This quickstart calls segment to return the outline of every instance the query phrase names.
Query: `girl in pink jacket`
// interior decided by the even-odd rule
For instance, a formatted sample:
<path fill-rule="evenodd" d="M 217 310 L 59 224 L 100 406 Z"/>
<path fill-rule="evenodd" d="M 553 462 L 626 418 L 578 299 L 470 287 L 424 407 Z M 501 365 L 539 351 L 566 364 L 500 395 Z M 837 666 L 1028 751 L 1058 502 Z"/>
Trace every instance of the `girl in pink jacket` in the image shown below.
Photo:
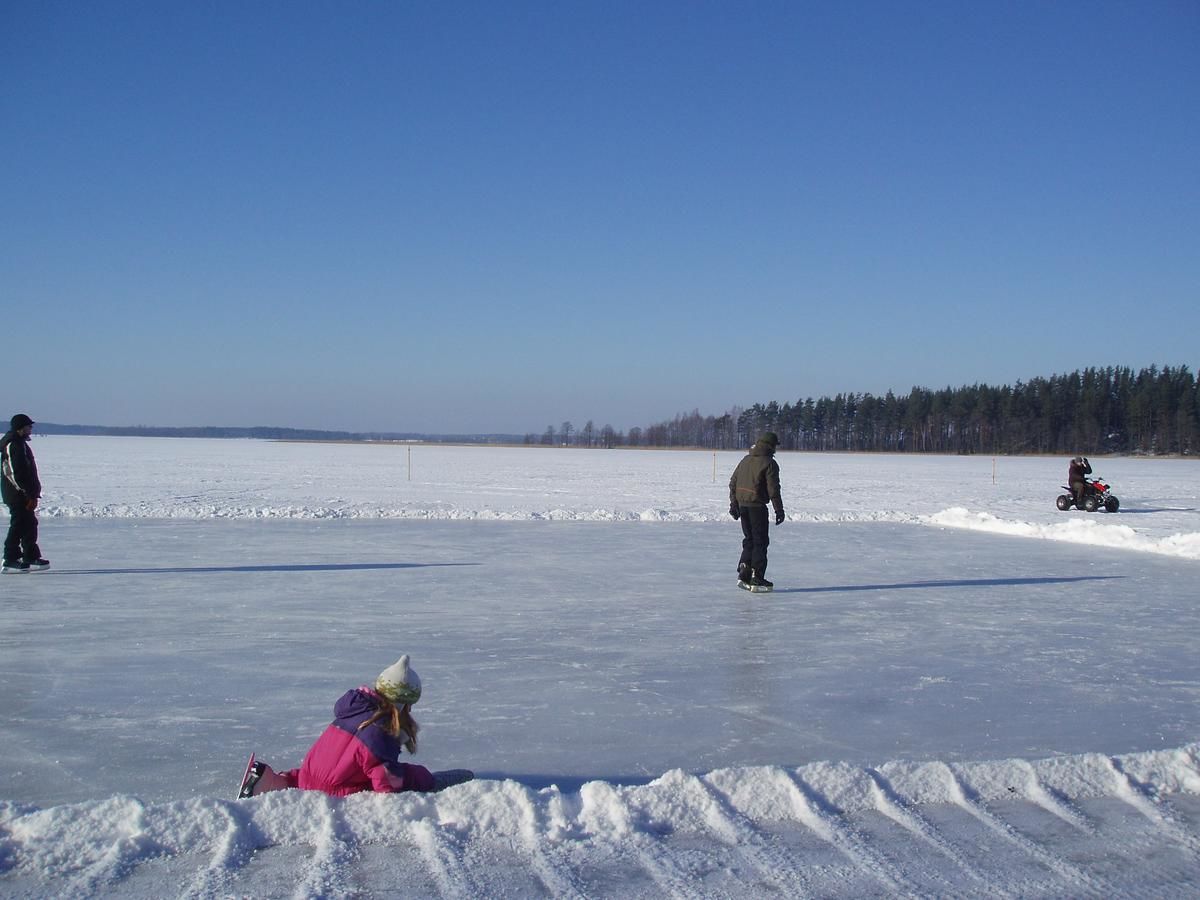
<path fill-rule="evenodd" d="M 243 798 L 274 790 L 293 788 L 322 791 L 333 796 L 343 796 L 362 791 L 394 792 L 409 791 L 431 792 L 472 779 L 474 774 L 465 769 L 432 773 L 424 766 L 398 761 L 402 750 L 416 753 L 418 726 L 411 714 L 411 707 L 421 696 L 421 680 L 410 666 L 408 654 L 378 675 L 374 688 L 364 685 L 345 693 L 334 705 L 334 719 L 309 750 L 300 768 L 279 772 L 251 757 L 238 796 Z"/>

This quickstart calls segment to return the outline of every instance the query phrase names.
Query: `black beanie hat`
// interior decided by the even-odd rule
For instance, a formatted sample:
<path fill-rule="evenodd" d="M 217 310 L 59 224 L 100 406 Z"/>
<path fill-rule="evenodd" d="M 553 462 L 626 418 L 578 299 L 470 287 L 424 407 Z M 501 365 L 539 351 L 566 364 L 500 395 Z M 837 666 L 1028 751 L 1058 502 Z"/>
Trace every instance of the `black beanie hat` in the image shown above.
<path fill-rule="evenodd" d="M 12 430 L 19 430 L 36 423 L 27 415 L 22 413 L 13 416 L 10 423 Z"/>
<path fill-rule="evenodd" d="M 777 447 L 779 443 L 779 439 L 776 433 L 768 431 L 766 432 L 760 437 L 759 442 L 773 447 Z"/>

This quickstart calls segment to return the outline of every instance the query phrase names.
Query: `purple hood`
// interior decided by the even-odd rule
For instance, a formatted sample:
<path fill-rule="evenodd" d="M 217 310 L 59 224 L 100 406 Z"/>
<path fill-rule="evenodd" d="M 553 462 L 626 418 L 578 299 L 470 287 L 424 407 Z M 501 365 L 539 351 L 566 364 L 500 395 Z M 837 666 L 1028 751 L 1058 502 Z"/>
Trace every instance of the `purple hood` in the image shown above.
<path fill-rule="evenodd" d="M 401 770 L 396 769 L 403 746 L 402 741 L 391 735 L 376 723 L 360 731 L 358 727 L 379 709 L 379 695 L 366 685 L 346 692 L 335 702 L 333 726 L 357 738 L 386 766 L 400 774 Z"/>

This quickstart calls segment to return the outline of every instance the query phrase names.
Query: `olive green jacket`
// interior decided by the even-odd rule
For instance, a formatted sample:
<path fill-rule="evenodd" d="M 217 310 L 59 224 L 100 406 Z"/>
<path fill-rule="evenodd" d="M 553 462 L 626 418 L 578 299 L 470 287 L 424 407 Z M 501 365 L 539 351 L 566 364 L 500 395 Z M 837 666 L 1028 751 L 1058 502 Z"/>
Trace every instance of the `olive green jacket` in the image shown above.
<path fill-rule="evenodd" d="M 736 467 L 729 483 L 730 502 L 746 506 L 766 505 L 770 501 L 776 513 L 783 513 L 783 504 L 781 494 L 779 466 L 774 458 L 774 449 L 768 445 L 758 441 Z"/>

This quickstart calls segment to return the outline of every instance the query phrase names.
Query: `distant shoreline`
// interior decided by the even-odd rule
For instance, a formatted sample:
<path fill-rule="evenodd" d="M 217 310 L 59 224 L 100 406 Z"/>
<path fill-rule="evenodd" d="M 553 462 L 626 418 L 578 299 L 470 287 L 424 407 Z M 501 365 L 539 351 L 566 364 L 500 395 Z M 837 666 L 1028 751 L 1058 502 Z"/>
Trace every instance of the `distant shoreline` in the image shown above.
<path fill-rule="evenodd" d="M 534 443 L 526 443 L 523 439 L 497 435 L 463 436 L 362 436 L 325 433 L 279 436 L 260 432 L 298 431 L 289 429 L 183 428 L 130 428 L 91 426 L 61 426 L 38 423 L 35 427 L 45 436 L 67 436 L 192 438 L 230 440 L 248 439 L 287 443 L 389 446 L 458 447 L 536 449 L 662 451 L 715 453 L 744 453 L 748 448 L 717 448 L 693 446 L 656 446 L 617 444 L 608 447 Z M 806 449 L 802 450 L 778 450 L 780 456 L 826 454 L 860 456 L 934 457 L 938 456 L 992 458 L 1061 458 L 1064 453 L 957 453 L 926 451 Z M 1094 459 L 1127 458 L 1155 460 L 1200 460 L 1200 457 L 1183 454 L 1113 453 L 1090 453 Z"/>
<path fill-rule="evenodd" d="M 374 442 L 423 442 L 476 444 L 521 443 L 525 436 L 504 433 L 456 434 L 437 434 L 406 432 L 357 432 L 266 426 L 241 427 L 223 426 L 188 426 L 184 427 L 65 425 L 54 423 L 38 422 L 34 428 L 39 434 L 54 435 L 141 437 L 179 437 L 229 439 L 249 438 L 266 440 L 361 443 Z"/>

